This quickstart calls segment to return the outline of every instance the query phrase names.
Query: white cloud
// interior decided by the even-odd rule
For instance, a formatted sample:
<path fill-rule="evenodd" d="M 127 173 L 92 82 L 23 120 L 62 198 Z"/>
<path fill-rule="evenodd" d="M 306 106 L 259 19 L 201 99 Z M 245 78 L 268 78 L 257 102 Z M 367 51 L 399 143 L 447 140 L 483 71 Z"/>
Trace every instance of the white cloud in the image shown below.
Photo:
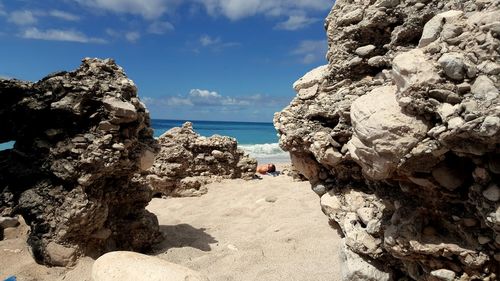
<path fill-rule="evenodd" d="M 286 21 L 278 23 L 275 27 L 277 29 L 289 30 L 292 31 L 304 28 L 314 23 L 319 21 L 319 19 L 315 18 L 310 18 L 305 15 L 290 15 Z"/>
<path fill-rule="evenodd" d="M 20 11 L 15 11 L 10 14 L 8 20 L 8 21 L 13 23 L 17 25 L 32 25 L 36 23 L 37 19 L 32 11 L 24 10 L 18 10 Z"/>
<path fill-rule="evenodd" d="M 208 107 L 217 107 L 217 110 L 228 109 L 234 110 L 252 108 L 277 107 L 282 107 L 289 103 L 291 97 L 275 97 L 267 95 L 258 94 L 243 96 L 226 96 L 222 95 L 217 92 L 203 89 L 193 89 L 186 95 L 170 96 L 159 98 L 146 97 L 141 100 L 149 107 L 176 107 L 177 110 L 181 107 L 191 108 L 193 110 L 205 109 Z"/>
<path fill-rule="evenodd" d="M 195 0 L 204 6 L 209 14 L 213 16 L 222 15 L 227 17 L 232 20 L 237 20 L 258 14 L 262 14 L 270 16 L 276 16 L 291 15 L 299 11 L 324 11 L 330 9 L 335 1 L 329 0 Z"/>
<path fill-rule="evenodd" d="M 49 12 L 49 15 L 53 17 L 68 21 L 79 21 L 80 19 L 80 17 L 76 15 L 64 11 L 58 10 L 53 10 Z"/>
<path fill-rule="evenodd" d="M 165 21 L 156 21 L 158 22 L 153 22 L 153 23 L 149 25 L 148 30 L 149 33 L 161 35 L 162 34 L 164 34 L 175 29 L 173 25 L 169 22 Z"/>
<path fill-rule="evenodd" d="M 130 14 L 139 15 L 147 19 L 156 19 L 163 15 L 168 9 L 170 5 L 174 6 L 181 1 L 175 0 L 74 0 L 82 5 L 86 6 L 116 13 L 125 13 Z"/>
<path fill-rule="evenodd" d="M 21 37 L 28 39 L 33 39 L 55 41 L 63 41 L 85 43 L 106 43 L 105 39 L 89 37 L 81 32 L 73 30 L 50 29 L 46 30 L 40 30 L 37 28 L 30 28 L 22 31 Z"/>
<path fill-rule="evenodd" d="M 240 43 L 234 42 L 225 42 L 219 37 L 214 37 L 207 35 L 202 35 L 199 39 L 194 50 L 195 52 L 199 52 L 199 48 L 208 48 L 212 50 L 213 51 L 219 51 L 226 48 L 235 47 L 240 45 Z"/>
<path fill-rule="evenodd" d="M 139 38 L 140 40 L 141 35 L 140 33 L 135 31 L 130 31 L 132 32 L 127 32 L 125 35 L 126 40 L 133 43 L 136 42 Z"/>
<path fill-rule="evenodd" d="M 293 50 L 290 54 L 297 56 L 302 63 L 306 64 L 310 64 L 324 59 L 326 55 L 327 49 L 327 44 L 326 40 L 304 40 L 299 43 L 298 47 Z"/>
<path fill-rule="evenodd" d="M 195 98 L 201 98 L 205 99 L 210 98 L 221 98 L 221 97 L 217 92 L 213 91 L 197 89 L 192 89 L 189 94 L 190 97 Z"/>

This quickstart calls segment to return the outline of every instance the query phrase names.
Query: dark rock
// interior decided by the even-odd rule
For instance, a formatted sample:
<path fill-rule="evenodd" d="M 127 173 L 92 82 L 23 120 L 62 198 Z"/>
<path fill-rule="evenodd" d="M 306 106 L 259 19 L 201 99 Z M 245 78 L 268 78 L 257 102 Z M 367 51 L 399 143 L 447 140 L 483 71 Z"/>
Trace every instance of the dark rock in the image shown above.
<path fill-rule="evenodd" d="M 5 215 L 21 214 L 32 229 L 27 240 L 38 263 L 63 266 L 73 263 L 81 254 L 98 255 L 105 252 L 118 249 L 144 251 L 160 238 L 158 222 L 155 216 L 144 209 L 153 195 L 145 183 L 133 178 L 149 155 L 158 151 L 157 143 L 154 139 L 150 127 L 149 115 L 137 96 L 137 90 L 133 82 L 126 77 L 122 69 L 111 60 L 84 59 L 82 65 L 75 71 L 54 74 L 34 83 L 11 80 L 0 80 L 0 119 L 0 140 L 16 140 L 15 149 L 0 151 L 0 188 L 3 192 L 0 197 L 0 214 Z"/>

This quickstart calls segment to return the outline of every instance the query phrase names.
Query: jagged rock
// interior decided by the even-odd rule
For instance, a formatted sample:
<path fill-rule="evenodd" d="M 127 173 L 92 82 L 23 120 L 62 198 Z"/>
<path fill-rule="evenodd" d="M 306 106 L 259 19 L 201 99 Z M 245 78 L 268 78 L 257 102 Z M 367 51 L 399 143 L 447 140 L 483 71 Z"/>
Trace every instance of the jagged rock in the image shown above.
<path fill-rule="evenodd" d="M 94 263 L 92 267 L 92 281 L 135 281 L 139 280 L 162 281 L 208 281 L 208 278 L 197 272 L 187 268 L 158 258 L 132 252 L 119 251 L 108 253 L 98 258 Z"/>
<path fill-rule="evenodd" d="M 159 150 L 153 136 L 148 113 L 137 96 L 137 90 L 133 82 L 127 78 L 122 68 L 113 61 L 86 58 L 76 71 L 53 74 L 35 83 L 12 80 L 0 80 L 0 94 L 2 101 L 0 109 L 0 142 L 11 140 L 15 141 L 14 149 L 0 151 L 0 215 L 21 214 L 31 229 L 28 242 L 37 261 L 47 264 L 62 266 L 71 264 L 81 255 L 98 255 L 114 249 L 146 250 L 161 237 L 156 217 L 144 209 L 153 196 L 147 186 L 133 175 L 149 162 L 145 159 Z"/>
<path fill-rule="evenodd" d="M 205 185 L 216 180 L 242 178 L 247 180 L 252 179 L 256 171 L 257 161 L 245 154 L 242 150 L 237 148 L 237 141 L 233 138 L 220 136 L 204 137 L 194 132 L 191 122 L 186 122 L 183 126 L 171 129 L 158 138 L 161 149 L 150 169 L 142 174 L 149 182 L 154 193 L 163 195 L 180 197 L 189 196 L 199 196 L 207 192 Z"/>
<path fill-rule="evenodd" d="M 497 73 L 500 55 L 500 38 L 495 28 L 500 17 L 500 1 L 396 1 L 388 0 L 366 1 L 338 0 L 328 16 L 325 24 L 329 46 L 327 57 L 329 64 L 321 69 L 321 79 L 304 78 L 298 81 L 309 81 L 306 88 L 315 91 L 304 99 L 297 88 L 298 95 L 289 106 L 274 116 L 274 124 L 280 135 L 280 146 L 290 153 L 295 168 L 309 180 L 313 189 L 321 198 L 321 208 L 341 231 L 349 249 L 368 261 L 381 262 L 394 272 L 416 280 L 454 279 L 458 280 L 495 279 L 500 268 L 496 260 L 499 250 L 496 240 L 500 233 L 500 204 L 497 197 L 500 168 L 500 80 Z"/>

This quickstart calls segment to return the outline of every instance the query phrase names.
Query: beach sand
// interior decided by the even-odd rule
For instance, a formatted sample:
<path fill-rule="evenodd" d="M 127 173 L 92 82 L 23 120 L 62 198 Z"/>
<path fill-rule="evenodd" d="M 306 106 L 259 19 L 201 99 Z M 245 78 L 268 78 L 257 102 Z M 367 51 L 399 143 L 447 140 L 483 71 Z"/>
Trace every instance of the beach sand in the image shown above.
<path fill-rule="evenodd" d="M 158 216 L 161 230 L 165 236 L 165 240 L 154 248 L 153 255 L 171 262 L 180 264 L 203 273 L 213 281 L 224 280 L 298 280 L 334 281 L 340 279 L 341 262 L 339 255 L 340 239 L 335 231 L 329 226 L 327 217 L 320 211 L 319 198 L 310 189 L 309 182 L 295 182 L 286 175 L 273 176 L 264 175 L 259 179 L 249 181 L 239 180 L 226 180 L 208 185 L 209 193 L 201 197 L 183 198 L 153 199 L 147 209 Z M 23 238 L 0 241 L 0 280 L 9 275 L 16 275 L 19 280 L 90 280 L 90 272 L 93 260 L 85 257 L 73 269 L 49 268 L 35 264 L 30 255 Z M 283 169 L 284 164 L 279 164 L 278 170 Z"/>

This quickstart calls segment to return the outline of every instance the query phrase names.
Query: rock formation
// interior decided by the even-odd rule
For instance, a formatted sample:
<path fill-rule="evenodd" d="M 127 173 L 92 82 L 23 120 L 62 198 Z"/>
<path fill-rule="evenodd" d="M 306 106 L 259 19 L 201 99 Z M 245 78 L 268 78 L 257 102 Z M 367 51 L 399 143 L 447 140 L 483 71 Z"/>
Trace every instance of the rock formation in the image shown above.
<path fill-rule="evenodd" d="M 137 97 L 137 90 L 133 82 L 127 78 L 122 69 L 111 60 L 84 59 L 82 64 L 76 71 L 55 73 L 35 83 L 12 80 L 0 80 L 0 95 L 2 99 L 0 106 L 0 142 L 15 141 L 14 149 L 0 151 L 0 216 L 22 215 L 31 229 L 28 242 L 37 261 L 51 265 L 69 265 L 81 254 L 96 255 L 115 249 L 145 250 L 160 237 L 158 222 L 154 215 L 144 209 L 153 195 L 145 182 L 134 174 L 151 166 L 158 147 L 150 127 L 149 113 Z"/>
<path fill-rule="evenodd" d="M 280 134 L 280 147 L 290 152 L 293 164 L 310 181 L 312 188 L 321 198 L 322 209 L 344 236 L 345 260 L 350 264 L 344 267 L 345 280 L 387 280 L 404 276 L 417 280 L 498 280 L 500 268 L 500 97 L 500 0 L 465 1 L 338 0 L 325 22 L 329 45 L 327 57 L 329 64 L 313 70 L 295 83 L 294 87 L 298 94 L 288 107 L 275 115 L 274 123 Z"/>
<path fill-rule="evenodd" d="M 151 186 L 154 193 L 169 196 L 198 196 L 207 193 L 205 185 L 211 182 L 222 179 L 232 179 L 236 178 L 251 179 L 255 173 L 257 163 L 255 159 L 251 158 L 238 148 L 236 139 L 228 137 L 215 135 L 211 137 L 204 137 L 194 132 L 191 122 L 186 122 L 183 126 L 171 129 L 158 138 L 161 149 L 155 160 L 153 165 L 148 171 L 144 173 Z"/>

